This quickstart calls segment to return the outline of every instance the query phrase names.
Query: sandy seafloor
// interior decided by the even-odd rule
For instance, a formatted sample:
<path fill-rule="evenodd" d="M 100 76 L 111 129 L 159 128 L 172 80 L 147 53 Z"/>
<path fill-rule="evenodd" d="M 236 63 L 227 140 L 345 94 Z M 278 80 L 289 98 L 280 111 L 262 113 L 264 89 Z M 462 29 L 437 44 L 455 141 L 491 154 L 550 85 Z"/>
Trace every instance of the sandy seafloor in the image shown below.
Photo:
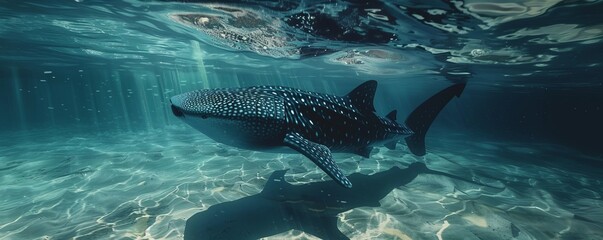
<path fill-rule="evenodd" d="M 72 134 L 67 130 L 53 130 L 6 134 L 0 140 L 0 239 L 182 239 L 187 218 L 213 205 L 239 199 L 259 193 L 274 170 L 290 169 L 284 178 L 293 185 L 330 180 L 313 163 L 300 154 L 264 153 L 238 149 L 216 143 L 188 127 L 176 126 L 160 130 L 141 132 L 109 132 L 101 134 Z M 592 166 L 587 162 L 598 161 L 558 145 L 499 141 L 491 141 L 462 134 L 429 134 L 428 155 L 416 158 L 400 143 L 395 151 L 377 147 L 369 159 L 351 154 L 334 154 L 335 159 L 347 175 L 355 172 L 370 174 L 386 170 L 393 166 L 404 168 L 414 161 L 424 162 L 429 168 L 492 186 L 488 187 L 440 175 L 421 174 L 409 183 L 394 189 L 380 201 L 380 206 L 364 206 L 338 214 L 338 229 L 352 239 L 603 239 L 602 165 Z M 317 239 L 316 237 L 298 230 L 290 230 L 265 239 Z"/>

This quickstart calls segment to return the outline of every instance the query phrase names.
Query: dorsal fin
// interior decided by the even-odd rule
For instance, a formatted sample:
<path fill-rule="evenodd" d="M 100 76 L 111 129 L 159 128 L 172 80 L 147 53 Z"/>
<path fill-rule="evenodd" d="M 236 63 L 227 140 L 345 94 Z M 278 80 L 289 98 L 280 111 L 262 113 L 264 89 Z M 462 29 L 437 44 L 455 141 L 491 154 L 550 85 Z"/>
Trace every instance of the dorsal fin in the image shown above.
<path fill-rule="evenodd" d="M 392 110 L 391 112 L 386 115 L 386 118 L 390 120 L 395 122 L 397 117 L 396 118 L 397 112 L 397 110 Z"/>
<path fill-rule="evenodd" d="M 377 81 L 373 80 L 369 80 L 361 84 L 345 96 L 351 101 L 351 102 L 354 107 L 358 109 L 362 113 L 371 113 L 376 112 L 373 103 L 374 98 L 377 85 Z"/>

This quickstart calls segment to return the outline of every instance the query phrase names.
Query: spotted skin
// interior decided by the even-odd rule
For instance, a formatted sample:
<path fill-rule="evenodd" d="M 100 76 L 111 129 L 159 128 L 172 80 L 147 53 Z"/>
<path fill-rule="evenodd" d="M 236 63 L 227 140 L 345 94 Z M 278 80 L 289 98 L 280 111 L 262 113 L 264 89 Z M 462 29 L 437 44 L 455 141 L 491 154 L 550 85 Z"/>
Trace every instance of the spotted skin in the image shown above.
<path fill-rule="evenodd" d="M 411 129 L 393 119 L 376 116 L 373 103 L 377 82 L 372 80 L 360 85 L 345 96 L 337 96 L 278 86 L 258 86 L 246 88 L 201 90 L 185 93 L 171 98 L 173 113 L 192 126 L 218 142 L 247 149 L 269 151 L 286 146 L 308 157 L 332 178 L 342 186 L 350 188 L 352 185 L 333 160 L 331 152 L 348 152 L 367 156 L 372 146 L 395 142 L 414 133 Z"/>
<path fill-rule="evenodd" d="M 284 141 L 286 145 L 301 153 L 310 159 L 326 173 L 332 178 L 347 188 L 351 188 L 352 184 L 342 172 L 333 160 L 332 158 L 331 151 L 326 146 L 312 142 L 308 140 L 303 137 L 298 133 L 287 133 Z"/>

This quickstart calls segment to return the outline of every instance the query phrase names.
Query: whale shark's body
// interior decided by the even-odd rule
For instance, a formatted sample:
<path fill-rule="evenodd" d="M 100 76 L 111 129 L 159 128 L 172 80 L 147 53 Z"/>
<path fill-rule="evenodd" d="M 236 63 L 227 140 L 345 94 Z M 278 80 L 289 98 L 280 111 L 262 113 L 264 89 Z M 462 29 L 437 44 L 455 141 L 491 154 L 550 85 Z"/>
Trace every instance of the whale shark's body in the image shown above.
<path fill-rule="evenodd" d="M 172 111 L 176 116 L 214 140 L 229 145 L 242 148 L 263 151 L 281 151 L 286 147 L 301 153 L 310 159 L 339 184 L 351 189 L 352 185 L 333 160 L 331 152 L 349 152 L 368 157 L 373 146 L 385 144 L 388 148 L 393 148 L 398 140 L 405 138 L 412 153 L 419 155 L 425 154 L 424 137 L 427 130 L 434 118 L 453 96 L 459 96 L 465 84 L 458 84 L 450 87 L 435 95 L 420 106 L 407 118 L 405 124 L 397 123 L 395 109 L 384 118 L 376 116 L 373 103 L 377 82 L 372 80 L 360 85 L 345 96 L 337 96 L 278 86 L 261 86 L 242 88 L 208 89 L 194 91 L 174 96 L 170 100 L 172 104 Z"/>

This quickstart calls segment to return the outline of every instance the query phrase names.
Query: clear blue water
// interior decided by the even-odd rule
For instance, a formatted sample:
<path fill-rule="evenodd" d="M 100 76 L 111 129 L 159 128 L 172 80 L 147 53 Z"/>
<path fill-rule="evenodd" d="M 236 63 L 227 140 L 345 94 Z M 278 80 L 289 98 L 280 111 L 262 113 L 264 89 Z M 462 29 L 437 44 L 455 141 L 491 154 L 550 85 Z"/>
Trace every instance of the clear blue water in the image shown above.
<path fill-rule="evenodd" d="M 0 1 L 0 239 L 338 239 L 603 239 L 602 163 L 603 81 L 600 76 L 603 60 L 603 3 L 599 1 L 486 1 L 231 1 L 224 3 L 201 1 L 76 0 L 52 1 Z M 336 153 L 333 158 L 354 183 L 353 191 L 345 192 L 303 155 L 260 152 L 235 148 L 212 140 L 172 116 L 168 100 L 171 96 L 196 89 L 266 85 L 280 85 L 341 96 L 369 78 L 379 81 L 374 105 L 380 117 L 395 109 L 402 120 L 420 103 L 439 90 L 456 83 L 467 83 L 465 91 L 442 111 L 427 134 L 427 156 L 413 156 L 402 141 L 395 150 L 377 146 L 368 159 L 354 154 Z M 423 163 L 430 171 L 413 168 Z"/>

